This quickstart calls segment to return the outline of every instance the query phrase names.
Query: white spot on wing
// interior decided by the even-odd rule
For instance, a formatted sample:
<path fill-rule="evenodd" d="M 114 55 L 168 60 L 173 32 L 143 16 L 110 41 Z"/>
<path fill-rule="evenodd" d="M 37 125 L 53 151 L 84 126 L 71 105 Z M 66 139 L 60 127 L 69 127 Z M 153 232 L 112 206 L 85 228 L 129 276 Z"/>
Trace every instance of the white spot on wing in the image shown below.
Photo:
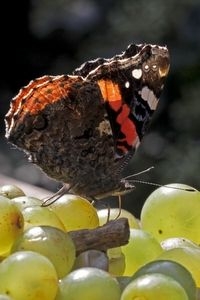
<path fill-rule="evenodd" d="M 148 102 L 148 104 L 151 110 L 155 110 L 157 106 L 158 102 L 158 100 L 152 90 L 151 90 L 146 86 L 144 86 L 141 91 L 140 93 L 143 100 Z"/>
<path fill-rule="evenodd" d="M 139 148 L 140 142 L 140 141 L 138 137 L 137 136 L 136 140 L 135 140 L 133 145 L 137 151 L 138 146 Z"/>
<path fill-rule="evenodd" d="M 140 69 L 134 69 L 132 72 L 132 76 L 136 79 L 140 79 L 142 75 L 142 70 Z"/>
<path fill-rule="evenodd" d="M 112 135 L 112 130 L 110 124 L 111 123 L 107 120 L 103 120 L 99 125 L 98 129 L 100 133 L 100 136 L 104 135 L 104 134 L 108 135 Z"/>
<path fill-rule="evenodd" d="M 126 81 L 125 83 L 125 87 L 128 88 L 130 87 L 130 85 L 129 81 Z"/>

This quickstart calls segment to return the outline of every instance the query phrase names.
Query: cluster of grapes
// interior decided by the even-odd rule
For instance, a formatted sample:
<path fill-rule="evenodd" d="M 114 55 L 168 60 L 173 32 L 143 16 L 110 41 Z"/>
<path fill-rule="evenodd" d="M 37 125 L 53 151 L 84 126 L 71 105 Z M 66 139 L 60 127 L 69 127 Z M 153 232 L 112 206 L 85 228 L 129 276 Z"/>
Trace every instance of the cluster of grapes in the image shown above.
<path fill-rule="evenodd" d="M 89 300 L 129 300 L 138 299 L 153 300 L 157 299 L 168 300 L 197 300 L 200 281 L 200 193 L 192 187 L 181 184 L 174 184 L 158 188 L 147 198 L 141 212 L 141 217 L 139 221 L 129 212 L 122 209 L 120 217 L 127 217 L 130 228 L 130 238 L 128 244 L 120 247 L 109 249 L 106 253 L 98 250 L 90 250 L 77 254 L 76 246 L 70 233 L 82 229 L 94 229 L 107 223 L 108 209 L 96 210 L 92 204 L 87 200 L 74 195 L 64 195 L 48 207 L 41 207 L 41 200 L 33 197 L 26 196 L 20 188 L 12 185 L 4 185 L 0 189 L 0 300 L 72 300 L 76 299 Z M 111 208 L 109 219 L 115 219 L 118 214 L 119 209 Z"/>

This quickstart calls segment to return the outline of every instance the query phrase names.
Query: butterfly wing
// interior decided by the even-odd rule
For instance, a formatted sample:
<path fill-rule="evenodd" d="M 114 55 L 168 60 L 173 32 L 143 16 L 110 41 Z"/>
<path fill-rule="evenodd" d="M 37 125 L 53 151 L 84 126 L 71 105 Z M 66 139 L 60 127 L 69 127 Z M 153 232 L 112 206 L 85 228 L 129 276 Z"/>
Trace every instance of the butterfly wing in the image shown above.
<path fill-rule="evenodd" d="M 169 70 L 169 54 L 167 48 L 154 45 L 130 45 L 123 54 L 99 64 L 96 68 L 91 70 L 91 64 L 86 79 L 94 80 L 98 83 L 111 126 L 115 142 L 116 155 L 119 157 L 125 156 L 130 153 L 134 153 L 135 148 L 137 148 L 139 142 L 147 130 L 154 111 L 156 110 L 161 92 L 164 86 L 164 82 Z M 83 69 L 86 75 L 86 64 Z"/>

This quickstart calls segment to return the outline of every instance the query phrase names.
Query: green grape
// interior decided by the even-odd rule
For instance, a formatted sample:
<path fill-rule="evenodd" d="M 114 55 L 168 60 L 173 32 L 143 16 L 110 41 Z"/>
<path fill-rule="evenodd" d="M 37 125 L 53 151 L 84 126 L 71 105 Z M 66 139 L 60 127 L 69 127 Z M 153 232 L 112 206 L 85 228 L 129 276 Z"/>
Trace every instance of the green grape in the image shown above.
<path fill-rule="evenodd" d="M 121 249 L 121 247 L 117 247 L 117 248 L 108 249 L 107 253 L 109 260 L 109 270 L 108 268 L 109 273 L 113 275 L 114 276 L 120 276 L 124 274 L 125 268 L 126 267 L 125 260 L 125 256 Z"/>
<path fill-rule="evenodd" d="M 0 300 L 14 300 L 14 299 L 7 295 L 2 295 L 2 293 L 0 296 Z"/>
<path fill-rule="evenodd" d="M 181 264 L 182 265 L 190 272 L 192 276 L 195 281 L 197 287 L 200 288 L 200 250 L 194 247 L 182 247 L 180 248 L 176 248 L 165 251 L 156 259 L 161 260 L 171 260 Z"/>
<path fill-rule="evenodd" d="M 13 197 L 12 202 L 21 210 L 22 210 L 27 207 L 34 206 L 41 206 L 42 203 L 40 199 L 34 197 L 26 196 L 22 196 L 14 198 Z"/>
<path fill-rule="evenodd" d="M 98 250 L 88 250 L 79 254 L 76 259 L 73 268 L 74 270 L 77 269 L 85 267 L 94 267 L 107 271 L 108 269 L 108 259 L 107 255 L 103 252 Z"/>
<path fill-rule="evenodd" d="M 23 227 L 24 223 L 23 216 L 19 209 L 11 202 L 11 200 L 3 196 L 0 196 L 0 255 L 2 255 L 9 252 L 11 247 L 15 240 L 23 231 Z"/>
<path fill-rule="evenodd" d="M 174 248 L 187 247 L 194 247 L 200 249 L 198 245 L 190 240 L 186 238 L 178 237 L 173 237 L 171 238 L 166 239 L 162 241 L 161 240 L 161 245 L 164 251 L 169 250 Z"/>
<path fill-rule="evenodd" d="M 140 267 L 149 262 L 157 258 L 162 252 L 162 248 L 157 240 L 149 233 L 143 230 L 139 229 L 130 229 L 130 234 L 129 243 L 126 245 L 121 247 L 123 253 L 124 253 L 125 257 L 126 267 L 124 272 L 124 276 L 129 276 L 136 272 Z"/>
<path fill-rule="evenodd" d="M 56 214 L 48 207 L 34 206 L 30 206 L 32 207 L 27 207 L 22 210 L 22 212 L 24 219 L 24 226 L 25 230 L 31 227 L 36 226 L 45 225 L 55 227 L 60 229 L 64 231 L 66 229 L 65 228 L 62 222 Z"/>
<path fill-rule="evenodd" d="M 109 220 L 113 220 L 117 218 L 119 216 L 120 218 L 123 217 L 127 218 L 129 223 L 130 228 L 136 228 L 136 229 L 140 227 L 139 225 L 139 221 L 137 220 L 135 216 L 128 211 L 124 209 L 115 208 L 112 208 L 108 209 L 101 209 L 97 211 L 98 216 L 99 218 L 99 222 L 100 226 L 104 224 L 108 221 L 108 216 L 109 218 Z M 120 216 L 119 214 L 120 211 Z"/>
<path fill-rule="evenodd" d="M 76 250 L 75 252 L 75 246 L 69 234 L 55 227 L 49 226 L 36 226 L 26 230 L 15 242 L 10 252 L 14 252 L 24 250 L 28 250 L 37 252 L 47 257 L 53 264 L 57 272 L 59 278 L 63 277 L 68 273 L 69 273 L 73 266 L 75 259 Z"/>
<path fill-rule="evenodd" d="M 25 196 L 25 194 L 22 189 L 21 190 L 18 186 L 14 185 L 7 184 L 0 187 L 0 195 L 4 196 L 10 199 L 17 197 L 24 196 Z"/>
<path fill-rule="evenodd" d="M 59 290 L 57 296 L 55 300 L 72 300 L 76 299 L 87 300 L 119 300 L 121 292 L 117 280 L 105 271 L 95 268 L 90 267 L 88 268 L 81 268 L 70 273 L 64 278 L 60 280 L 59 285 Z"/>
<path fill-rule="evenodd" d="M 153 300 L 157 299 L 161 300 L 171 300 L 169 299 L 178 300 L 189 300 L 187 295 L 184 289 L 177 281 L 170 277 L 166 275 L 158 273 L 154 273 L 150 274 L 144 275 L 138 277 L 127 285 L 122 293 L 120 300 Z"/>
<path fill-rule="evenodd" d="M 78 196 L 69 194 L 66 194 L 61 197 L 55 202 L 51 205 L 51 208 L 60 219 L 64 225 L 66 230 L 69 231 L 81 229 L 90 229 L 95 228 L 99 226 L 99 222 L 98 217 L 96 210 L 91 203 L 87 200 Z"/>
<path fill-rule="evenodd" d="M 165 275 L 169 276 L 176 280 L 185 290 L 188 296 L 188 300 L 195 300 L 196 298 L 196 294 L 197 290 L 196 287 L 195 282 L 190 272 L 182 265 L 174 261 L 168 260 L 156 260 L 154 261 L 149 263 L 142 267 L 133 275 L 131 280 L 133 280 L 143 275 L 154 273 L 161 273 Z"/>
<path fill-rule="evenodd" d="M 200 193 L 196 190 L 189 186 L 181 184 L 173 184 L 169 185 L 160 187 L 153 192 L 146 200 L 142 209 L 141 214 L 141 225 L 143 229 L 151 233 L 160 241 L 172 237 L 182 237 L 187 238 L 194 242 L 198 244 L 200 243 Z"/>
<path fill-rule="evenodd" d="M 52 263 L 44 256 L 38 253 L 30 251 L 23 251 L 12 254 L 3 261 L 0 265 L 0 293 L 6 293 L 10 296 L 17 300 L 54 300 L 57 292 L 58 286 L 58 280 L 56 271 Z"/>

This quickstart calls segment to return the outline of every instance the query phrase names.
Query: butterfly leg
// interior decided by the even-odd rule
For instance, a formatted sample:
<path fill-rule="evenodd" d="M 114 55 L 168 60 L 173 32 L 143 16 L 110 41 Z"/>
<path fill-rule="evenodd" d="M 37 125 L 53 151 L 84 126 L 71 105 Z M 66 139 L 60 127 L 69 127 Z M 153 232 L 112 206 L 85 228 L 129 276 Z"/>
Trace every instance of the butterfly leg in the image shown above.
<path fill-rule="evenodd" d="M 55 202 L 62 196 L 70 191 L 72 187 L 71 186 L 67 186 L 65 183 L 58 191 L 51 196 L 44 199 L 41 206 L 44 207 L 48 206 L 54 203 Z"/>

